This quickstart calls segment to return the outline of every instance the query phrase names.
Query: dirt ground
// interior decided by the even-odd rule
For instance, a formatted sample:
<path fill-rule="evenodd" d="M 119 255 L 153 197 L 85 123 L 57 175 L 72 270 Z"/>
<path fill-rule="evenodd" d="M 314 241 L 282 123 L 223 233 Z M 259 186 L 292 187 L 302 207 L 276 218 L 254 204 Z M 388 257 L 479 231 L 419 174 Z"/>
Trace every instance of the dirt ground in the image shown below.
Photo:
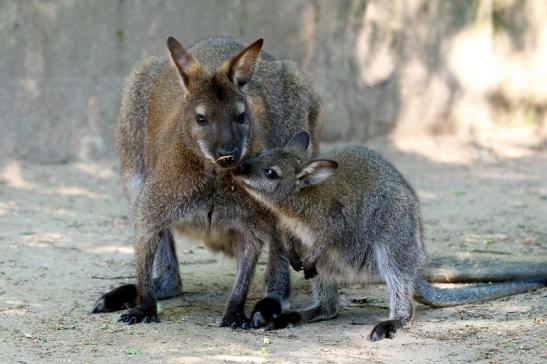
<path fill-rule="evenodd" d="M 366 338 L 374 324 L 388 315 L 386 289 L 382 286 L 353 286 L 342 289 L 343 308 L 338 318 L 327 322 L 304 325 L 274 332 L 246 331 L 218 328 L 226 299 L 234 278 L 235 264 L 230 258 L 212 254 L 197 243 L 178 239 L 178 250 L 185 295 L 159 303 L 161 323 L 129 326 L 116 322 L 120 313 L 92 315 L 88 312 L 101 293 L 120 284 L 133 281 L 133 249 L 127 241 L 127 204 L 123 196 L 115 161 L 56 165 L 29 165 L 13 162 L 0 166 L 0 350 L 2 362 L 231 362 L 462 362 L 547 362 L 547 289 L 490 302 L 443 309 L 432 309 L 418 305 L 416 321 L 412 329 L 401 332 L 395 339 L 372 343 Z M 422 201 L 428 252 L 432 256 L 466 254 L 476 258 L 499 257 L 547 260 L 547 154 L 545 150 L 529 151 L 515 158 L 502 158 L 489 151 L 478 150 L 443 141 L 393 144 L 378 140 L 370 144 L 399 166 L 416 188 Z M 309 285 L 299 274 L 293 274 L 293 304 L 305 304 L 309 298 Z M 261 296 L 265 259 L 261 258 L 248 301 L 248 310 Z"/>

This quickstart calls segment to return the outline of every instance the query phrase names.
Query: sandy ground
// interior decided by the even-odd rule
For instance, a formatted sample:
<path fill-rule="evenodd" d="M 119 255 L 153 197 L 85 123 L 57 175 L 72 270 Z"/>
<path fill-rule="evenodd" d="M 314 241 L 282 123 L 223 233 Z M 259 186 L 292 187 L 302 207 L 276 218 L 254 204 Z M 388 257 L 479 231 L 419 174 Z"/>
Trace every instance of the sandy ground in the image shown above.
<path fill-rule="evenodd" d="M 372 343 L 366 339 L 375 322 L 387 316 L 387 296 L 384 286 L 342 288 L 343 308 L 338 318 L 327 322 L 304 325 L 274 332 L 232 330 L 218 327 L 234 276 L 235 264 L 231 259 L 210 253 L 198 243 L 179 240 L 178 247 L 184 290 L 184 296 L 160 302 L 161 324 L 128 326 L 116 323 L 119 313 L 92 315 L 88 312 L 101 293 L 122 283 L 133 281 L 133 251 L 127 240 L 127 205 L 122 193 L 115 161 L 58 165 L 27 165 L 14 162 L 0 167 L 0 350 L 2 362 L 263 362 L 432 362 L 547 362 L 546 289 L 491 302 L 436 310 L 418 306 L 416 321 L 412 329 L 401 332 L 395 339 Z M 542 259 L 547 263 L 547 157 L 544 149 L 519 158 L 501 159 L 492 155 L 442 147 L 433 143 L 427 152 L 407 152 L 417 148 L 405 146 L 405 150 L 377 140 L 373 145 L 391 159 L 416 187 L 423 204 L 427 247 L 430 255 L 471 254 L 478 259 L 493 256 Z M 309 286 L 300 275 L 293 274 L 293 303 L 302 304 L 308 300 Z M 260 298 L 265 264 L 262 257 L 248 301 L 248 309 Z"/>

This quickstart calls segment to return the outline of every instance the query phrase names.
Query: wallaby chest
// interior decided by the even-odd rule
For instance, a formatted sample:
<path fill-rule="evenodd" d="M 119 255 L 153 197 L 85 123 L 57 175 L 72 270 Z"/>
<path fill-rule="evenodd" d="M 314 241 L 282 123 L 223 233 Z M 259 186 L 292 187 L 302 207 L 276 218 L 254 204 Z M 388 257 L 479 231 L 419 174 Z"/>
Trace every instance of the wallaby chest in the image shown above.
<path fill-rule="evenodd" d="M 208 242 L 212 240 L 220 241 L 214 237 L 220 237 L 230 232 L 245 232 L 253 229 L 251 223 L 259 221 L 272 221 L 273 217 L 262 207 L 250 198 L 243 189 L 235 184 L 230 176 L 225 172 L 213 172 L 201 181 L 199 188 L 193 193 L 182 198 L 177 203 L 180 207 L 176 224 L 181 232 Z M 226 247 L 217 247 L 212 245 L 213 250 L 226 250 Z"/>

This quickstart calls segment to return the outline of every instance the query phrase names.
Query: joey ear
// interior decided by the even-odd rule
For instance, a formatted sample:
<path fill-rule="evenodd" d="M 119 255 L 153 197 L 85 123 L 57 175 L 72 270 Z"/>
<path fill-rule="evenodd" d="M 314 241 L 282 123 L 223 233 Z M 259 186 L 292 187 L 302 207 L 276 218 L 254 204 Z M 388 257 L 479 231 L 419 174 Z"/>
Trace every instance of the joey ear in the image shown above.
<path fill-rule="evenodd" d="M 333 174 L 338 167 L 338 163 L 336 161 L 328 160 L 314 160 L 305 165 L 303 169 L 298 173 L 296 177 L 299 185 L 302 187 L 319 184 Z"/>
<path fill-rule="evenodd" d="M 245 48 L 238 54 L 230 59 L 228 62 L 228 69 L 227 73 L 228 77 L 233 84 L 239 87 L 243 86 L 250 81 L 263 44 L 263 39 L 259 39 L 254 42 Z"/>
<path fill-rule="evenodd" d="M 171 55 L 173 61 L 177 67 L 182 78 L 183 84 L 187 92 L 188 91 L 189 85 L 190 80 L 189 75 L 192 70 L 197 64 L 192 57 L 181 44 L 173 37 L 169 37 L 167 40 L 167 45 Z"/>
<path fill-rule="evenodd" d="M 285 148 L 286 149 L 290 151 L 297 153 L 295 154 L 300 154 L 304 153 L 307 149 L 309 144 L 310 136 L 308 132 L 304 131 L 300 131 L 291 138 L 287 144 Z"/>

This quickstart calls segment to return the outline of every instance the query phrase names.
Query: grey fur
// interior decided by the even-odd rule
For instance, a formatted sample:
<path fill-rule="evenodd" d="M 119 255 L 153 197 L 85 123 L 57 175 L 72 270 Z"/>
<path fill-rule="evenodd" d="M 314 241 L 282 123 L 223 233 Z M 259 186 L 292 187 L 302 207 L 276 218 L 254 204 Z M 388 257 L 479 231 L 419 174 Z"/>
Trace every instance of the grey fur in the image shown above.
<path fill-rule="evenodd" d="M 304 321 L 326 320 L 336 316 L 339 309 L 336 283 L 385 281 L 391 298 L 389 320 L 377 324 L 370 335 L 372 340 L 393 336 L 398 328 L 410 326 L 414 311 L 413 297 L 417 288 L 417 300 L 432 306 L 445 306 L 495 298 L 539 287 L 542 283 L 503 283 L 449 290 L 435 288 L 419 277 L 424 261 L 423 233 L 419 203 L 416 193 L 394 166 L 377 153 L 362 146 L 350 146 L 334 148 L 324 153 L 317 159 L 310 160 L 306 153 L 308 142 L 307 132 L 298 133 L 284 148 L 274 148 L 244 162 L 235 177 L 247 191 L 276 214 L 282 226 L 300 239 L 302 244 L 287 246 L 293 267 L 296 254 L 302 258 L 302 266 L 307 277 L 319 274 L 313 281 L 314 305 L 300 313 Z"/>
<path fill-rule="evenodd" d="M 544 287 L 547 283 L 547 278 L 536 278 L 521 280 L 503 282 L 479 284 L 455 288 L 436 288 L 423 279 L 418 279 L 417 284 L 417 292 L 415 299 L 419 302 L 427 305 L 431 307 L 446 307 L 495 299 L 516 294 L 528 292 L 532 290 Z"/>

